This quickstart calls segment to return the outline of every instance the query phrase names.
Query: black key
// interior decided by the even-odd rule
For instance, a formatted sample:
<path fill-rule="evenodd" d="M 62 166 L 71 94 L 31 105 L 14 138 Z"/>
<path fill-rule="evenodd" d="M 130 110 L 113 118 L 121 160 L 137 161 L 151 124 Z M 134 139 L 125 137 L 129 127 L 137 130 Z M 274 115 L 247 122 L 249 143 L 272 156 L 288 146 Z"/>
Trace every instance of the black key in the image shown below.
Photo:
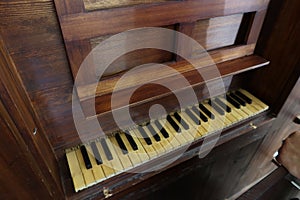
<path fill-rule="evenodd" d="M 103 163 L 103 162 L 100 155 L 97 147 L 95 143 L 96 142 L 92 142 L 91 144 L 91 148 L 93 152 L 95 160 L 98 166 L 99 165 Z"/>
<path fill-rule="evenodd" d="M 113 158 L 113 157 L 109 149 L 105 140 L 105 139 L 102 138 L 100 141 L 100 142 L 105 153 L 106 157 L 108 160 L 112 160 Z"/>
<path fill-rule="evenodd" d="M 240 109 L 240 104 L 236 102 L 233 98 L 228 95 L 226 95 L 226 100 L 232 104 L 235 108 Z"/>
<path fill-rule="evenodd" d="M 194 106 L 193 105 L 192 109 L 196 114 L 199 113 L 199 116 L 201 119 L 202 120 L 205 122 L 208 122 L 208 118 L 203 114 L 202 114 L 198 108 Z"/>
<path fill-rule="evenodd" d="M 162 135 L 166 138 L 170 137 L 169 136 L 168 132 L 166 131 L 164 127 L 162 127 L 162 125 L 157 121 L 154 122 L 157 127 L 160 131 Z"/>
<path fill-rule="evenodd" d="M 225 115 L 225 112 L 213 101 L 209 100 L 208 103 L 209 105 L 221 115 Z"/>
<path fill-rule="evenodd" d="M 195 124 L 200 125 L 201 123 L 199 119 L 198 121 L 198 119 L 190 110 L 186 110 L 187 115 L 190 117 L 190 120 L 191 118 L 194 123 L 195 121 Z"/>
<path fill-rule="evenodd" d="M 151 139 L 150 139 L 144 129 L 140 126 L 139 125 L 138 129 L 143 138 L 148 145 L 151 145 L 152 143 Z"/>
<path fill-rule="evenodd" d="M 231 112 L 231 108 L 222 102 L 219 98 L 215 98 L 216 103 L 222 108 L 225 110 L 227 111 L 225 112 L 229 112 L 227 113 Z"/>
<path fill-rule="evenodd" d="M 121 149 L 123 154 L 128 154 L 128 151 L 122 139 L 123 138 L 121 138 L 119 133 L 115 134 L 115 137 L 118 144 Z"/>
<path fill-rule="evenodd" d="M 138 148 L 138 147 L 136 143 L 133 138 L 128 131 L 124 131 L 126 132 L 124 133 L 127 139 L 134 151 L 139 149 Z"/>
<path fill-rule="evenodd" d="M 252 102 L 252 99 L 251 99 L 239 91 L 237 91 L 234 93 L 244 100 L 249 104 L 253 103 Z"/>
<path fill-rule="evenodd" d="M 199 106 L 200 109 L 211 119 L 215 119 L 215 117 L 204 105 L 200 103 Z"/>
<path fill-rule="evenodd" d="M 174 116 L 177 121 L 183 126 L 185 130 L 188 130 L 189 129 L 189 125 L 186 123 L 184 119 L 182 119 L 182 118 L 178 112 L 174 113 Z"/>
<path fill-rule="evenodd" d="M 169 114 L 167 117 L 167 120 L 171 125 L 176 132 L 179 133 L 181 132 L 181 129 L 180 128 L 177 124 L 172 118 Z"/>
<path fill-rule="evenodd" d="M 154 138 L 157 142 L 162 140 L 161 139 L 160 137 L 154 129 L 150 123 L 149 125 L 147 125 L 148 128 L 150 132 Z"/>
<path fill-rule="evenodd" d="M 88 154 L 85 146 L 82 146 L 80 147 L 81 153 L 83 157 L 84 162 L 87 169 L 91 169 L 92 167 L 90 160 L 88 156 Z"/>
<path fill-rule="evenodd" d="M 231 93 L 230 96 L 237 101 L 240 105 L 245 106 L 246 106 L 246 102 L 237 96 L 235 94 Z"/>

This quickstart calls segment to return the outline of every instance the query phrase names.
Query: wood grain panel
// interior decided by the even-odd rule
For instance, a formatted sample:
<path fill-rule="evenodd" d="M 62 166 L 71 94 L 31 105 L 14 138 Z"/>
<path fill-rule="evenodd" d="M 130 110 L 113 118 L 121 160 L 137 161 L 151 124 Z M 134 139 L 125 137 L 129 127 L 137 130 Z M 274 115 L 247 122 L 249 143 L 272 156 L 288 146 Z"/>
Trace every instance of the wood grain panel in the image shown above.
<path fill-rule="evenodd" d="M 125 71 L 137 66 L 149 63 L 161 63 L 173 61 L 173 53 L 165 51 L 156 49 L 139 49 L 141 50 L 136 50 L 123 55 L 115 60 L 104 73 L 102 77 L 115 74 L 122 71 Z M 175 38 L 175 34 L 170 37 L 166 37 L 162 34 L 155 30 L 152 34 L 151 39 L 149 36 L 149 41 L 145 41 L 145 46 L 157 44 L 171 50 L 175 51 L 174 48 Z M 102 42 L 113 35 L 109 35 L 95 38 L 90 40 L 91 45 L 92 49 L 93 49 Z M 175 31 L 175 26 L 173 25 L 171 26 L 164 27 Z M 109 45 L 113 48 L 118 45 L 112 43 Z M 96 63 L 101 62 L 101 57 L 100 60 L 93 61 Z M 124 38 L 124 44 L 126 44 L 126 38 Z M 101 55 L 108 55 L 104 52 L 100 52 L 104 54 Z M 107 50 L 111 52 L 111 49 Z M 119 44 L 119 40 L 117 44 Z"/>
<path fill-rule="evenodd" d="M 195 23 L 195 26 L 193 32 L 193 38 L 202 45 L 204 49 L 209 50 L 210 50 L 231 45 L 233 45 L 235 41 L 241 22 L 243 15 L 244 14 L 235 14 L 237 15 L 232 15 L 212 18 L 204 20 L 200 20 Z M 193 52 L 194 54 L 197 52 Z"/>
<path fill-rule="evenodd" d="M 89 10 L 105 9 L 112 8 L 129 6 L 143 4 L 159 3 L 164 2 L 173 1 L 171 0 L 83 0 L 84 6 L 86 10 L 91 11 Z"/>
<path fill-rule="evenodd" d="M 21 81 L 15 65 L 6 48 L 2 38 L 0 35 L 0 91 L 1 117 L 7 124 L 8 128 L 12 133 L 10 137 L 14 138 L 19 143 L 20 147 L 15 147 L 17 151 L 22 151 L 18 154 L 26 154 L 28 164 L 28 168 L 36 169 L 36 173 L 33 175 L 35 179 L 44 180 L 40 186 L 42 190 L 48 190 L 48 192 L 44 191 L 45 195 L 54 196 L 60 196 L 62 193 L 57 164 L 56 157 L 47 137 L 46 137 L 44 128 L 41 126 L 40 121 L 27 94 Z M 8 153 L 2 150 L 1 158 L 9 157 Z M 39 163 L 38 167 L 33 165 L 32 163 Z M 9 138 L 1 138 L 1 141 L 4 141 Z M 10 146 L 10 143 L 5 144 Z M 12 163 L 17 161 L 13 160 Z M 13 152 L 11 152 L 13 157 Z"/>
<path fill-rule="evenodd" d="M 41 122 L 41 126 L 45 129 L 45 136 L 49 138 L 51 144 L 54 149 L 60 147 L 68 142 L 68 138 L 72 142 L 72 137 L 76 137 L 76 130 L 74 126 L 72 118 L 71 99 L 73 84 L 72 76 L 66 55 L 65 49 L 53 1 L 43 0 L 30 0 L 23 3 L 17 0 L 13 0 L 8 2 L 0 2 L 0 19 L 1 34 L 6 45 L 7 49 L 13 60 L 30 98 L 32 104 Z"/>
<path fill-rule="evenodd" d="M 300 20 L 294 20 L 300 18 L 299 6 L 300 8 L 300 1 L 294 0 L 289 3 L 275 2 L 275 1 L 270 4 L 270 8 L 268 12 L 268 16 L 262 29 L 262 30 L 255 53 L 260 55 L 271 61 L 270 66 L 262 70 L 254 71 L 246 76 L 249 78 L 247 79 L 248 89 L 251 90 L 255 89 L 257 95 L 263 98 L 263 100 L 273 107 L 273 114 L 278 114 L 286 99 L 300 75 L 300 60 L 299 53 L 295 53 L 300 51 L 300 37 L 298 37 L 300 28 Z M 260 87 L 256 87 L 256 83 L 261 83 Z"/>
<path fill-rule="evenodd" d="M 226 48 L 216 51 L 212 51 L 209 53 L 211 57 L 210 57 L 205 54 L 198 60 L 194 60 L 199 68 L 211 64 L 210 59 L 212 59 L 216 64 L 235 59 L 239 58 L 244 56 L 251 55 L 254 49 L 254 45 L 244 45 L 246 46 L 241 46 Z M 104 94 L 111 93 L 116 84 L 119 79 L 123 74 L 119 74 L 121 75 L 113 77 L 103 80 L 99 86 L 97 87 L 96 96 L 102 95 Z M 85 85 L 77 87 L 78 95 L 81 100 L 87 99 L 93 96 L 94 92 L 93 87 L 95 87 L 95 84 L 91 84 L 89 85 L 85 84 Z M 176 69 L 180 73 L 187 72 L 194 69 L 187 61 L 183 61 L 176 63 L 171 63 L 167 64 Z M 149 69 L 146 66 L 143 70 L 143 74 L 148 74 L 153 76 L 153 74 L 158 77 L 163 75 L 163 73 L 156 75 L 156 72 L 153 72 Z M 122 86 L 123 88 L 135 86 L 138 83 L 130 80 L 125 87 L 125 85 Z"/>
<path fill-rule="evenodd" d="M 174 98 L 173 93 L 183 93 L 179 96 L 183 97 L 187 96 L 186 103 L 189 99 L 185 89 L 187 88 L 182 88 L 171 92 L 167 92 L 156 85 L 143 85 L 136 95 L 130 98 L 131 104 L 128 105 L 127 99 L 122 97 L 128 96 L 129 90 L 130 92 L 130 87 L 127 87 L 118 91 L 114 91 L 115 98 L 119 100 L 116 105 L 116 109 L 124 109 L 124 107 L 130 106 L 136 113 L 132 112 L 132 115 L 136 118 L 147 119 L 145 117 L 148 113 L 147 104 L 152 104 L 151 102 L 155 101 L 157 104 L 161 104 L 170 106 L 170 110 L 178 107 Z M 234 61 L 231 61 L 223 63 L 219 67 L 220 72 L 222 77 L 224 77 L 236 74 L 248 69 L 248 67 L 254 68 L 262 66 L 268 63 L 267 61 L 258 57 L 250 57 L 248 58 L 238 59 Z M 97 114 L 107 114 L 107 112 L 111 112 L 111 93 L 100 95 L 95 99 L 91 98 L 81 102 L 83 110 L 87 116 L 91 116 L 92 112 L 91 101 L 95 101 L 96 111 Z M 188 72 L 182 73 L 194 88 L 195 92 L 200 95 L 199 100 L 203 98 L 201 90 L 195 89 L 200 85 L 205 83 L 201 77 L 194 71 L 186 71 Z M 175 84 L 176 80 L 178 83 L 178 77 L 174 76 L 175 77 L 165 77 L 159 82 L 163 85 Z M 205 68 L 202 72 L 206 73 L 210 73 L 211 68 L 208 67 L 205 71 Z M 109 119 L 105 119 L 100 120 L 101 121 L 110 124 Z M 234 66 L 237 67 L 233 71 L 229 70 L 234 68 Z M 217 88 L 220 86 L 215 83 L 215 87 Z M 140 109 L 133 109 L 135 107 Z M 211 79 L 212 82 L 215 79 Z M 144 111 L 147 114 L 143 114 Z M 126 121 L 129 119 L 123 119 Z"/>
<path fill-rule="evenodd" d="M 116 12 L 106 11 L 90 12 L 71 15 L 66 15 L 62 16 L 59 12 L 60 21 L 65 41 L 82 40 L 99 36 L 104 35 L 112 34 L 139 27 L 145 27 L 154 26 L 152 27 L 163 26 L 179 23 L 196 21 L 202 19 L 206 19 L 219 16 L 256 11 L 257 10 L 266 9 L 269 1 L 265 0 L 242 1 L 236 0 L 230 1 L 208 0 L 203 1 L 193 1 L 173 2 L 166 4 L 151 6 L 146 6 L 138 8 L 124 8 L 120 9 Z"/>

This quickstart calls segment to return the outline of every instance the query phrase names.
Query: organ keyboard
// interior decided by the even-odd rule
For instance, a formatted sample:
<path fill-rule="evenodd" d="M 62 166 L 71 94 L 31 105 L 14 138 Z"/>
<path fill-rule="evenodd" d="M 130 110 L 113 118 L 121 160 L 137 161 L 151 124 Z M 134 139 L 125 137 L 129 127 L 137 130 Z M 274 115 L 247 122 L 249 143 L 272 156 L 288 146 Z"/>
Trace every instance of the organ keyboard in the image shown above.
<path fill-rule="evenodd" d="M 153 120 L 146 124 L 135 127 L 129 128 L 123 132 L 121 131 L 109 136 L 72 148 L 66 150 L 66 155 L 75 191 L 77 192 L 116 175 L 129 170 L 146 163 L 160 156 L 184 146 L 188 145 L 197 140 L 215 132 L 231 126 L 241 121 L 258 114 L 268 109 L 268 106 L 245 90 L 241 89 L 203 101 L 196 105 L 191 106 L 183 110 L 172 113 L 161 119 Z"/>

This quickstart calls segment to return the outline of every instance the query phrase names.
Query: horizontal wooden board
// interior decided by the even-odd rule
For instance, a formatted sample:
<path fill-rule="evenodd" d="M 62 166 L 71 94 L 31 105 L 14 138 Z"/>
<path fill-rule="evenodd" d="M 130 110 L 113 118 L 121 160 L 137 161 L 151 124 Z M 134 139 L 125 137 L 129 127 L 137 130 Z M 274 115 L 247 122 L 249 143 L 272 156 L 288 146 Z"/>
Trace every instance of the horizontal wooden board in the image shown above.
<path fill-rule="evenodd" d="M 235 46 L 221 49 L 219 50 L 209 52 L 210 55 L 212 59 L 215 63 L 219 63 L 227 61 L 248 55 L 252 54 L 255 47 L 254 43 L 251 45 Z M 98 85 L 97 90 L 95 95 L 100 96 L 106 94 L 111 93 L 115 85 L 119 79 L 122 75 L 121 73 L 120 75 L 112 77 L 103 81 Z M 94 95 L 93 90 L 94 84 L 89 84 L 91 85 L 85 85 L 78 87 L 77 86 L 78 95 L 79 97 L 82 101 L 90 98 Z M 179 73 L 183 73 L 190 70 L 186 62 L 179 62 L 178 66 L 175 66 L 178 64 L 172 64 L 172 68 L 173 66 Z M 208 57 L 203 57 L 196 62 L 198 62 L 200 66 L 205 66 L 205 63 L 209 62 L 210 58 Z M 157 73 L 157 76 L 161 76 L 163 75 L 156 72 L 152 72 L 146 68 L 143 70 L 144 74 Z M 138 82 L 134 81 L 136 82 L 128 82 L 128 84 L 127 85 L 123 85 L 123 88 L 128 88 L 138 83 Z M 181 64 L 184 63 L 186 64 Z"/>
<path fill-rule="evenodd" d="M 140 7 L 136 8 L 128 7 L 112 11 L 113 10 L 106 10 L 94 12 L 80 13 L 68 15 L 60 15 L 59 12 L 60 21 L 65 41 L 82 40 L 92 38 L 103 35 L 112 34 L 139 27 L 162 26 L 179 23 L 196 21 L 202 19 L 206 19 L 219 16 L 230 15 L 240 13 L 251 12 L 259 10 L 266 9 L 268 4 L 269 0 L 260 0 L 244 1 L 234 0 L 230 1 L 208 0 L 203 1 L 189 1 L 171 2 L 167 4 Z"/>
<path fill-rule="evenodd" d="M 114 98 L 118 99 L 118 103 L 114 105 L 116 109 L 123 109 L 129 106 L 132 111 L 133 115 L 135 115 L 136 119 L 142 118 L 143 112 L 148 113 L 146 104 L 160 99 L 155 103 L 160 104 L 170 104 L 170 110 L 168 111 L 174 110 L 174 108 L 178 107 L 177 102 L 173 100 L 177 98 L 173 95 L 178 93 L 181 96 L 185 96 L 187 92 L 187 88 L 182 86 L 178 86 L 178 89 L 170 91 L 163 87 L 156 85 L 147 84 L 143 85 L 131 96 L 129 105 L 126 98 L 131 90 L 132 87 L 140 83 L 131 83 L 134 85 L 118 90 L 111 90 L 114 94 Z M 249 56 L 217 64 L 218 69 L 222 77 L 233 75 L 252 69 L 267 65 L 269 62 L 258 56 Z M 90 117 L 93 116 L 91 105 L 91 101 L 95 101 L 96 113 L 101 115 L 107 112 L 111 112 L 111 97 L 112 93 L 107 93 L 107 94 L 98 96 L 96 99 L 92 98 L 81 102 L 82 107 L 86 115 Z M 195 87 L 199 85 L 207 84 L 195 69 L 183 62 L 177 67 L 187 69 L 179 75 L 186 78 L 191 86 Z M 176 84 L 180 78 L 177 74 L 170 74 L 157 80 L 163 85 L 176 85 Z M 202 69 L 201 72 L 207 74 L 212 77 L 208 80 L 212 82 L 219 77 L 214 77 L 214 68 L 207 66 Z M 143 77 L 151 77 L 151 73 L 149 75 Z M 201 95 L 196 98 L 201 99 Z M 219 85 L 216 81 L 215 86 Z M 139 109 L 135 109 L 134 107 L 139 107 Z M 129 76 L 128 82 L 130 82 L 130 78 Z M 174 105 L 172 108 L 171 104 Z"/>
<path fill-rule="evenodd" d="M 173 0 L 83 0 L 84 5 L 85 9 L 89 11 L 93 10 L 104 9 L 120 7 L 136 5 L 145 4 L 155 3 L 159 3 L 164 2 L 171 1 Z"/>

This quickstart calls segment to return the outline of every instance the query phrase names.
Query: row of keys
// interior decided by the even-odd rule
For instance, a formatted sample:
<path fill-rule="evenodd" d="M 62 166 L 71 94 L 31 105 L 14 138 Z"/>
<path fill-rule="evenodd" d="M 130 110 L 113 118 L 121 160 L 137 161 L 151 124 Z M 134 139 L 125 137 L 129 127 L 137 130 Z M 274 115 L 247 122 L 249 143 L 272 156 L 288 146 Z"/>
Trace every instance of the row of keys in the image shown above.
<path fill-rule="evenodd" d="M 122 172 L 126 171 L 141 164 L 173 150 L 182 146 L 187 145 L 194 141 L 211 133 L 221 130 L 234 124 L 268 109 L 268 106 L 263 103 L 245 90 L 239 90 L 204 101 L 201 103 L 190 107 L 182 111 L 173 113 L 163 119 L 152 121 L 146 125 L 137 127 L 123 132 L 116 133 L 114 136 L 106 137 L 67 151 L 66 155 L 74 185 L 76 192 Z"/>

